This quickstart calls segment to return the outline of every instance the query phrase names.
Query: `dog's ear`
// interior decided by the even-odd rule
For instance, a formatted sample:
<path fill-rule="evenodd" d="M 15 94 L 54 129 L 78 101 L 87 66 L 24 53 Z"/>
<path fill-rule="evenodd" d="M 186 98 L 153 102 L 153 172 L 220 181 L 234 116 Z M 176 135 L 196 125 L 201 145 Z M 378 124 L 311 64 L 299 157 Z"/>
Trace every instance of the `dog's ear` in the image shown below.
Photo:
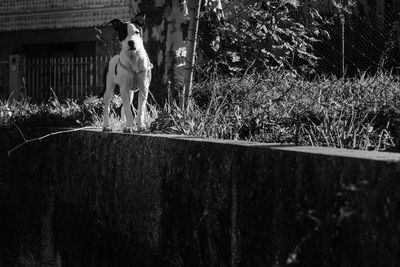
<path fill-rule="evenodd" d="M 123 26 L 124 22 L 122 20 L 118 19 L 114 19 L 112 20 L 107 24 L 112 24 L 113 28 L 117 31 Z"/>
<path fill-rule="evenodd" d="M 107 24 L 111 24 L 119 36 L 119 40 L 121 41 L 124 40 L 127 36 L 127 27 L 125 23 L 122 20 L 118 19 L 114 19 Z"/>
<path fill-rule="evenodd" d="M 143 27 L 145 24 L 146 14 L 145 12 L 141 12 L 137 14 L 134 19 L 131 19 L 131 23 L 132 23 L 140 27 Z"/>

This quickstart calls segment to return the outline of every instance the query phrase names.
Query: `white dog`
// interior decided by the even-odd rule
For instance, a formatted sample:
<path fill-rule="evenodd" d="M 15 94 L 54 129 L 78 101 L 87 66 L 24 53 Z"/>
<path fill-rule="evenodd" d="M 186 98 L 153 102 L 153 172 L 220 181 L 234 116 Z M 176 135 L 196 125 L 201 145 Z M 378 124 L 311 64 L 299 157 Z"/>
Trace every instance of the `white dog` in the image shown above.
<path fill-rule="evenodd" d="M 87 99 L 85 102 L 88 102 L 97 98 L 104 96 L 103 127 L 103 131 L 112 131 L 109 120 L 110 104 L 112 95 L 116 86 L 119 85 L 122 100 L 123 108 L 121 112 L 121 117 L 126 116 L 126 125 L 123 129 L 123 132 L 133 132 L 134 120 L 131 108 L 131 104 L 133 100 L 134 92 L 139 91 L 138 102 L 138 109 L 136 121 L 138 131 L 145 129 L 144 119 L 146 111 L 146 106 L 148 95 L 149 87 L 151 80 L 151 70 L 153 66 L 150 61 L 147 53 L 144 47 L 142 35 L 142 30 L 145 20 L 145 13 L 138 13 L 135 18 L 128 22 L 124 22 L 118 19 L 114 19 L 110 23 L 117 32 L 122 46 L 120 54 L 115 56 L 110 59 L 108 66 L 105 71 L 105 90 L 98 96 Z"/>

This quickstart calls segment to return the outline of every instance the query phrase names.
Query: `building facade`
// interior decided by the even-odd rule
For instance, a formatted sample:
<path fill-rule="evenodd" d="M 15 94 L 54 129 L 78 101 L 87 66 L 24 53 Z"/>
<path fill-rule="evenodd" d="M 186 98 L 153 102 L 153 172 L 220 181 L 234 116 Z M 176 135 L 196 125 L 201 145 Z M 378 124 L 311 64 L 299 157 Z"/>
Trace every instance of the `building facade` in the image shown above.
<path fill-rule="evenodd" d="M 147 23 L 144 30 L 145 45 L 149 53 L 150 58 L 154 65 L 152 86 L 158 89 L 153 93 L 159 100 L 165 96 L 166 91 L 160 88 L 172 81 L 182 80 L 186 41 L 187 15 L 184 6 L 186 1 L 176 0 L 71 0 L 1 0 L 0 5 L 0 97 L 7 97 L 14 88 L 20 85 L 9 85 L 10 70 L 12 71 L 10 56 L 17 55 L 22 55 L 24 60 L 31 60 L 47 58 L 75 58 L 104 56 L 108 57 L 119 52 L 120 46 L 117 40 L 117 35 L 107 23 L 113 19 L 118 18 L 125 21 L 130 19 L 138 12 L 147 12 Z"/>
<path fill-rule="evenodd" d="M 0 2 L 0 63 L 0 95 L 7 96 L 14 88 L 6 88 L 18 86 L 20 81 L 16 84 L 9 84 L 13 69 L 10 55 L 21 55 L 26 59 L 61 58 L 94 57 L 100 55 L 106 55 L 106 47 L 98 38 L 99 29 L 103 31 L 103 38 L 108 39 L 108 46 L 115 47 L 112 30 L 104 26 L 113 18 L 129 19 L 131 10 L 128 3 L 123 0 L 99 0 L 95 1 L 83 0 L 64 1 L 60 0 L 17 0 L 13 1 L 5 0 Z"/>

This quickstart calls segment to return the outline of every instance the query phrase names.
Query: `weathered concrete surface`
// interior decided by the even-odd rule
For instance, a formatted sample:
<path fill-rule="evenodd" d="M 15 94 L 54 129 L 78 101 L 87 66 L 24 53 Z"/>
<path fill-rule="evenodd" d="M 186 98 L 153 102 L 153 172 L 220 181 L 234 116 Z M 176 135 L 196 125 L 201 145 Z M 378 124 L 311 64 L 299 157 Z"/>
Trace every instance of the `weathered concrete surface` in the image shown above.
<path fill-rule="evenodd" d="M 12 234 L 0 233 L 0 249 L 5 249 L 8 241 L 14 242 L 11 247 L 16 248 L 23 242 L 27 251 L 40 257 L 41 261 L 62 262 L 64 266 L 127 266 L 131 265 L 150 266 L 398 266 L 400 262 L 400 154 L 363 152 L 346 150 L 272 145 L 159 135 L 130 135 L 118 133 L 103 133 L 96 131 L 84 131 L 52 136 L 39 142 L 33 142 L 13 152 L 9 158 L 4 154 L 0 157 L 1 177 L 5 200 L 13 205 L 0 207 L 0 216 L 9 215 L 1 224 L 2 229 L 9 228 Z M 10 130 L 0 132 L 1 140 L 0 148 L 5 151 L 17 143 Z M 24 253 L 21 249 L 14 251 L 7 249 L 8 256 Z M 15 229 L 13 220 L 25 225 L 22 230 Z M 38 248 L 32 240 L 40 240 Z M 11 193 L 17 197 L 8 197 Z"/>

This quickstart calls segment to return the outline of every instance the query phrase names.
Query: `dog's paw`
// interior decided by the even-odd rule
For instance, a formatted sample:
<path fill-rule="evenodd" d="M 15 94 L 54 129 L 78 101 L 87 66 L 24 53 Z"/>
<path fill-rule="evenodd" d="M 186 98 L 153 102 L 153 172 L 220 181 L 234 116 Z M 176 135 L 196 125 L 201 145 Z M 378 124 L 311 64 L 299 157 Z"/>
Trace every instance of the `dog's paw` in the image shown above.
<path fill-rule="evenodd" d="M 104 132 L 111 132 L 112 130 L 113 129 L 109 126 L 105 126 L 107 127 L 103 127 L 102 130 Z"/>
<path fill-rule="evenodd" d="M 125 133 L 133 133 L 135 130 L 135 128 L 133 127 L 123 127 L 122 132 Z"/>
<path fill-rule="evenodd" d="M 138 127 L 138 132 L 146 132 L 147 131 L 146 127 Z"/>
<path fill-rule="evenodd" d="M 143 132 L 146 131 L 146 125 L 143 123 L 141 123 L 137 122 L 137 129 L 139 132 Z"/>

